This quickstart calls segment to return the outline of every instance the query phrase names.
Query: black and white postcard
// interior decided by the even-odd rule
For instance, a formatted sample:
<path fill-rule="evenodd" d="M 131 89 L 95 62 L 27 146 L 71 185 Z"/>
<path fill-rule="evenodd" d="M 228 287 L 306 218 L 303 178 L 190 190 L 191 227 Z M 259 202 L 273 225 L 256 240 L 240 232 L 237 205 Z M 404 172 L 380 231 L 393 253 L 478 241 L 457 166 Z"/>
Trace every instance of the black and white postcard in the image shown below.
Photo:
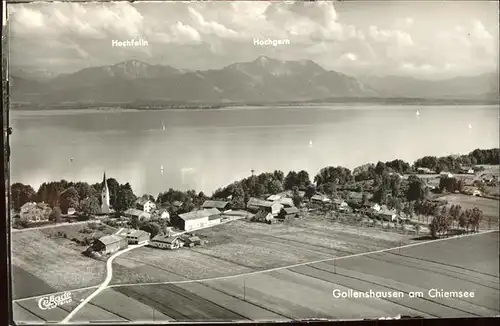
<path fill-rule="evenodd" d="M 474 1 L 301 2 L 289 1 L 233 1 L 137 2 L 28 2 L 7 4 L 6 38 L 8 69 L 8 136 L 10 155 L 8 202 L 11 246 L 12 310 L 14 323 L 62 324 L 96 322 L 126 323 L 211 322 L 489 317 L 499 316 L 499 53 L 498 2 Z"/>

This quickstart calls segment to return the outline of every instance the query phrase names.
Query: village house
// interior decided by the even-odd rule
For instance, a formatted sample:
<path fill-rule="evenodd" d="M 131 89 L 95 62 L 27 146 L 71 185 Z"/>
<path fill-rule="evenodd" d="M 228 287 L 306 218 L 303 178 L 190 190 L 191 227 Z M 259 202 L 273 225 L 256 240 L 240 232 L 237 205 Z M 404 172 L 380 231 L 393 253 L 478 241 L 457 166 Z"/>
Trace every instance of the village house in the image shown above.
<path fill-rule="evenodd" d="M 156 209 L 156 205 L 153 201 L 143 198 L 141 198 L 136 201 L 135 205 L 137 209 L 143 211 L 147 213 L 150 213 Z"/>
<path fill-rule="evenodd" d="M 288 208 L 283 208 L 278 216 L 278 218 L 283 219 L 289 219 L 298 218 L 300 213 L 299 209 L 295 207 L 286 207 Z"/>
<path fill-rule="evenodd" d="M 158 209 L 160 210 L 155 210 L 151 215 L 152 218 L 155 219 L 159 219 L 163 220 L 170 221 L 170 214 L 167 209 Z"/>
<path fill-rule="evenodd" d="M 380 211 L 382 207 L 377 203 L 373 203 L 375 204 L 371 205 L 371 207 L 370 207 L 373 211 L 380 212 Z"/>
<path fill-rule="evenodd" d="M 443 171 L 441 172 L 440 173 L 440 177 L 443 178 L 453 178 L 453 174 L 449 172 Z"/>
<path fill-rule="evenodd" d="M 435 174 L 435 171 L 432 170 L 428 168 L 424 167 L 418 167 L 417 169 L 417 173 L 422 174 Z"/>
<path fill-rule="evenodd" d="M 241 210 L 231 210 L 233 211 L 225 212 L 225 213 L 221 215 L 222 220 L 220 221 L 228 220 L 232 220 L 245 218 L 249 218 L 253 217 L 253 214 L 249 212 Z"/>
<path fill-rule="evenodd" d="M 147 232 L 141 230 L 129 229 L 122 229 L 116 234 L 119 236 L 125 237 L 129 245 L 130 244 L 142 244 L 147 243 L 150 239 L 150 234 Z"/>
<path fill-rule="evenodd" d="M 356 205 L 361 205 L 363 202 L 363 193 L 361 192 L 350 192 L 348 196 L 348 199 L 349 203 Z M 368 199 L 369 199 L 368 195 L 367 198 Z"/>
<path fill-rule="evenodd" d="M 292 190 L 288 190 L 284 191 L 275 195 L 276 196 L 280 196 L 282 198 L 291 198 L 295 195 L 294 194 Z M 297 193 L 299 197 L 303 198 L 304 196 L 305 198 L 305 191 L 301 190 L 300 189 Z"/>
<path fill-rule="evenodd" d="M 186 245 L 184 246 L 193 247 L 196 245 L 201 245 L 202 243 L 201 239 L 197 236 L 191 235 L 193 236 L 187 236 L 182 239 L 185 244 Z"/>
<path fill-rule="evenodd" d="M 206 227 L 214 224 L 215 223 L 220 222 L 220 218 L 221 212 L 215 208 L 205 209 L 190 212 L 182 214 L 179 214 L 178 223 L 182 230 L 187 231 Z M 216 222 L 211 222 L 210 218 Z"/>
<path fill-rule="evenodd" d="M 257 212 L 252 218 L 253 221 L 266 223 L 270 224 L 274 222 L 274 216 L 270 212 L 263 210 L 261 210 Z"/>
<path fill-rule="evenodd" d="M 345 200 L 341 199 L 334 199 L 333 202 L 334 207 L 336 210 L 343 211 L 347 210 L 349 207 L 348 203 Z"/>
<path fill-rule="evenodd" d="M 403 179 L 403 177 L 400 173 L 390 172 L 387 174 L 390 176 L 396 176 L 400 179 Z"/>
<path fill-rule="evenodd" d="M 384 208 L 378 211 L 377 215 L 381 220 L 390 221 L 392 222 L 393 221 L 397 220 L 397 216 L 398 216 L 397 212 L 395 210 L 391 210 L 385 207 Z"/>
<path fill-rule="evenodd" d="M 321 194 L 316 194 L 310 198 L 312 202 L 321 203 L 327 203 L 331 202 L 331 199 L 326 196 L 327 195 Z"/>
<path fill-rule="evenodd" d="M 274 194 L 276 195 L 272 195 L 266 198 L 267 201 L 269 201 L 273 202 L 281 200 L 281 199 L 286 196 L 283 196 L 279 194 Z"/>
<path fill-rule="evenodd" d="M 21 206 L 19 216 L 21 221 L 28 223 L 44 222 L 48 221 L 51 213 L 52 213 L 52 209 L 47 204 L 43 203 L 28 202 Z"/>
<path fill-rule="evenodd" d="M 127 217 L 139 220 L 139 221 L 148 220 L 151 218 L 151 214 L 137 209 L 132 208 L 127 210 L 122 214 L 126 217 Z"/>
<path fill-rule="evenodd" d="M 472 196 L 481 196 L 482 194 L 480 190 L 476 187 L 466 186 L 465 188 L 464 186 L 463 192 L 464 194 Z"/>
<path fill-rule="evenodd" d="M 461 168 L 460 166 L 460 172 L 463 174 L 475 174 L 475 172 L 473 168 L 471 167 L 466 166 L 462 166 Z"/>
<path fill-rule="evenodd" d="M 230 210 L 230 202 L 226 201 L 210 200 L 208 200 L 204 202 L 202 206 L 203 209 L 208 209 L 215 208 L 222 212 L 225 212 Z"/>
<path fill-rule="evenodd" d="M 162 249 L 167 249 L 171 250 L 180 248 L 183 244 L 180 239 L 179 237 L 170 237 L 166 235 L 157 235 L 150 241 L 149 246 Z"/>
<path fill-rule="evenodd" d="M 277 202 L 284 206 L 285 207 L 293 207 L 295 206 L 292 198 L 281 197 Z"/>
<path fill-rule="evenodd" d="M 100 238 L 93 243 L 90 250 L 97 252 L 101 254 L 108 254 L 116 252 L 127 247 L 127 240 L 123 237 L 116 235 L 108 235 Z"/>
<path fill-rule="evenodd" d="M 271 213 L 273 216 L 277 216 L 283 207 L 283 205 L 277 202 L 272 202 L 255 198 L 251 197 L 247 203 L 247 209 L 250 211 L 257 212 L 262 210 Z"/>
<path fill-rule="evenodd" d="M 280 203 L 281 204 L 285 207 L 292 207 L 294 206 L 293 199 L 282 193 L 283 194 L 278 194 L 272 195 L 266 198 L 267 201 Z"/>

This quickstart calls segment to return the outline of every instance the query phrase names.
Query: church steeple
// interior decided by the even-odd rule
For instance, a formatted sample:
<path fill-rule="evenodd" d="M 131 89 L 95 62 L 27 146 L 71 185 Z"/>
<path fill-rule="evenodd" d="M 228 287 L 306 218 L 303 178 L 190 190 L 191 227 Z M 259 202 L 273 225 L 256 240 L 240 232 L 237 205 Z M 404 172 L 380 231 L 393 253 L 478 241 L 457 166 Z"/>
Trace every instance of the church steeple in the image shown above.
<path fill-rule="evenodd" d="M 103 182 L 101 196 L 101 212 L 102 214 L 106 214 L 110 213 L 110 206 L 109 189 L 107 183 L 106 175 L 104 171 L 103 180 Z"/>
<path fill-rule="evenodd" d="M 108 189 L 106 174 L 104 171 L 103 180 L 103 190 L 106 189 Z"/>

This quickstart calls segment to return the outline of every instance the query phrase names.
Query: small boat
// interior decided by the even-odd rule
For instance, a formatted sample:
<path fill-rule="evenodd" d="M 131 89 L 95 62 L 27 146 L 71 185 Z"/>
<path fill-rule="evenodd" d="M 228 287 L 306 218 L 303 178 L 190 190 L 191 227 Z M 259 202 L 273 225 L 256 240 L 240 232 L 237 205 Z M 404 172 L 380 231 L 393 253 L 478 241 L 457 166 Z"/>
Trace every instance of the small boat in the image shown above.
<path fill-rule="evenodd" d="M 420 114 L 418 110 L 417 109 L 416 113 L 417 118 Z"/>
<path fill-rule="evenodd" d="M 311 141 L 310 139 L 309 146 L 310 147 L 314 146 L 313 145 L 312 139 Z"/>
<path fill-rule="evenodd" d="M 162 120 L 162 130 L 166 130 L 166 128 Z"/>
<path fill-rule="evenodd" d="M 472 129 L 472 125 L 470 123 L 468 126 L 469 129 Z"/>

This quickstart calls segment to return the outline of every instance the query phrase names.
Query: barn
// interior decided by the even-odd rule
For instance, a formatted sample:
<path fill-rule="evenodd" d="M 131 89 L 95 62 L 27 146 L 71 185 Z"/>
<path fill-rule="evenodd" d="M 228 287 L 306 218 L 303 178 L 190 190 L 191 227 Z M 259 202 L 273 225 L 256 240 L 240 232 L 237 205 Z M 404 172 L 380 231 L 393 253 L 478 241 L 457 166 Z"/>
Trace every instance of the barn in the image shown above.
<path fill-rule="evenodd" d="M 283 207 L 283 205 L 277 202 L 272 202 L 255 198 L 251 197 L 247 203 L 247 209 L 254 212 L 265 211 L 272 214 L 274 216 L 278 215 L 281 210 Z"/>
<path fill-rule="evenodd" d="M 217 220 L 217 216 L 220 217 L 221 213 L 217 208 L 213 208 L 211 209 L 205 209 L 191 212 L 183 214 L 179 214 L 179 225 L 184 231 L 188 231 L 192 230 L 206 227 L 213 224 L 218 222 L 210 222 L 210 220 Z"/>
<path fill-rule="evenodd" d="M 180 248 L 182 245 L 182 243 L 178 237 L 171 237 L 163 235 L 156 235 L 151 241 L 149 245 L 152 247 L 163 249 L 169 249 L 171 250 Z"/>
<path fill-rule="evenodd" d="M 210 200 L 208 200 L 204 202 L 202 206 L 203 209 L 208 209 L 215 208 L 223 212 L 226 211 L 230 210 L 230 202 L 226 201 Z"/>
<path fill-rule="evenodd" d="M 107 254 L 116 252 L 127 247 L 127 241 L 125 238 L 115 235 L 108 235 L 102 237 L 94 242 L 92 246 L 92 250 L 98 252 L 102 254 Z"/>
<path fill-rule="evenodd" d="M 129 244 L 141 244 L 145 243 L 150 240 L 150 234 L 147 232 L 141 230 L 129 229 L 121 229 L 117 234 L 123 237 L 125 237 Z"/>

